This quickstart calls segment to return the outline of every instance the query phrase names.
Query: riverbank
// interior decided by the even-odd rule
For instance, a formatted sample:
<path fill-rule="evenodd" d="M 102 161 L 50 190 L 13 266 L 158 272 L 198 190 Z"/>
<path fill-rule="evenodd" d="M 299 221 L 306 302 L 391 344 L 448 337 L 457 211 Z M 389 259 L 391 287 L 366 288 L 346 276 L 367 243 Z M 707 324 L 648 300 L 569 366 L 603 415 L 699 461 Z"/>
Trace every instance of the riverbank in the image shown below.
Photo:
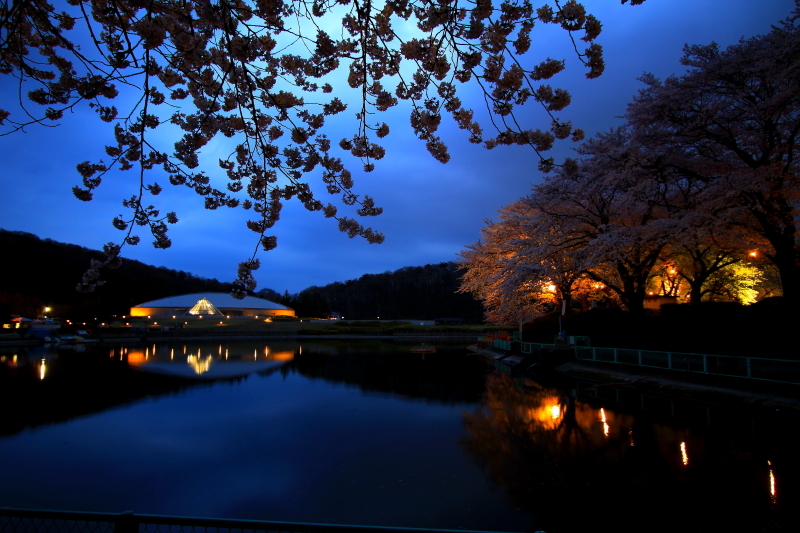
<path fill-rule="evenodd" d="M 763 410 L 777 411 L 787 409 L 795 410 L 800 415 L 800 386 L 780 383 L 746 381 L 741 378 L 699 375 L 676 376 L 656 369 L 622 368 L 618 365 L 605 365 L 601 363 L 590 363 L 582 361 L 570 361 L 556 366 L 553 370 L 563 375 L 597 383 L 595 387 L 611 386 L 625 388 L 644 389 L 706 402 Z"/>
<path fill-rule="evenodd" d="M 631 367 L 594 361 L 575 360 L 566 350 L 548 350 L 535 354 L 512 353 L 490 348 L 471 346 L 470 350 L 483 356 L 500 370 L 519 376 L 556 375 L 579 380 L 586 384 L 586 389 L 616 388 L 643 391 L 686 398 L 713 404 L 765 411 L 791 410 L 800 415 L 800 385 L 752 380 L 734 377 L 693 373 L 689 374 L 653 368 Z"/>

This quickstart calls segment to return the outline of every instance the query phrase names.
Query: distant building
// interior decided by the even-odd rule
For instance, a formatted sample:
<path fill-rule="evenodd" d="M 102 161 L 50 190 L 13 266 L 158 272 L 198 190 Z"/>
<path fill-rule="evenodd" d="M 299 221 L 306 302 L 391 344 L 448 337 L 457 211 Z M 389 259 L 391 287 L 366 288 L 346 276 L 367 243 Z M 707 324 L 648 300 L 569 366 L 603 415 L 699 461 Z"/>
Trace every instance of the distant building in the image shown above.
<path fill-rule="evenodd" d="M 244 316 L 248 317 L 295 316 L 295 311 L 285 306 L 265 299 L 249 296 L 241 300 L 234 299 L 229 293 L 196 293 L 169 297 L 142 303 L 131 308 L 130 317 L 214 316 Z"/>

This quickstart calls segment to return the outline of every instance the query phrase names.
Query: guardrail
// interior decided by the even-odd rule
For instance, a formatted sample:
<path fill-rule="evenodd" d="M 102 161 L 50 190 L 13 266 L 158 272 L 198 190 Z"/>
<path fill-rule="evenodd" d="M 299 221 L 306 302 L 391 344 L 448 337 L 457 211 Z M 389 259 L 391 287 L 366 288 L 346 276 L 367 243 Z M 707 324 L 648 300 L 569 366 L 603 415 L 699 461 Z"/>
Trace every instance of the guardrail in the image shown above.
<path fill-rule="evenodd" d="M 0 508 L 0 532 L 51 533 L 228 533 L 236 532 L 265 533 L 293 532 L 298 533 L 426 533 L 456 533 L 456 530 L 426 529 L 301 523 L 181 517 L 140 514 L 129 512 L 118 514 L 12 509 Z M 467 532 L 458 529 L 458 533 L 487 533 L 485 532 Z"/>
<path fill-rule="evenodd" d="M 508 340 L 494 339 L 493 342 L 493 347 L 496 348 L 504 350 L 511 350 L 511 345 L 512 341 Z"/>
<path fill-rule="evenodd" d="M 575 359 L 637 366 L 686 372 L 725 376 L 786 383 L 800 384 L 800 361 L 752 357 L 732 356 L 688 353 L 601 347 L 575 347 Z"/>

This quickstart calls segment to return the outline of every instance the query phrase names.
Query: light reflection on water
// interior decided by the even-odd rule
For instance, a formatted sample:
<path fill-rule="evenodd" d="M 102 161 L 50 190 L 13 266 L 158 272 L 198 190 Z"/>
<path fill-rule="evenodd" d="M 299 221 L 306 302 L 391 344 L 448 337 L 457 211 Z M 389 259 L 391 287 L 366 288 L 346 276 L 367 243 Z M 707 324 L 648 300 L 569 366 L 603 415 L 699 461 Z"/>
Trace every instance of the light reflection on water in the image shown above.
<path fill-rule="evenodd" d="M 614 516 L 614 531 L 780 531 L 796 523 L 798 464 L 787 419 L 700 406 L 703 416 L 674 416 L 689 409 L 657 397 L 637 398 L 630 405 L 588 397 L 581 383 L 543 384 L 495 372 L 460 348 L 420 357 L 402 345 L 370 341 L 338 343 L 252 342 L 101 345 L 82 352 L 45 348 L 0 352 L 0 384 L 6 411 L 0 436 L 0 454 L 9 457 L 23 453 L 37 456 L 36 463 L 8 464 L 0 473 L 0 506 L 57 508 L 298 521 L 489 530 L 566 532 L 596 529 L 598 516 Z"/>
<path fill-rule="evenodd" d="M 274 348 L 264 345 L 252 349 L 252 355 L 239 346 L 231 355 L 230 346 L 220 343 L 215 346 L 208 344 L 199 346 L 183 344 L 178 346 L 153 344 L 141 347 L 115 347 L 109 349 L 109 358 L 118 359 L 141 371 L 187 377 L 201 377 L 205 379 L 213 379 L 243 375 L 279 367 L 283 364 L 292 360 L 298 348 L 293 347 L 289 349 L 285 347 Z"/>
<path fill-rule="evenodd" d="M 465 449 L 483 466 L 489 478 L 504 489 L 510 503 L 538 518 L 536 527 L 548 531 L 589 531 L 596 528 L 596 517 L 609 513 L 626 519 L 614 522 L 614 531 L 783 531 L 795 528 L 798 508 L 797 491 L 778 496 L 776 486 L 781 478 L 764 455 L 780 454 L 785 473 L 794 485 L 798 472 L 797 454 L 788 437 L 792 431 L 794 418 L 748 418 L 747 412 L 715 410 L 713 427 L 702 427 L 688 420 L 633 410 L 607 402 L 582 400 L 578 389 L 555 388 L 497 373 L 488 376 L 484 403 L 478 410 L 464 414 L 465 427 L 470 435 L 462 441 Z"/>

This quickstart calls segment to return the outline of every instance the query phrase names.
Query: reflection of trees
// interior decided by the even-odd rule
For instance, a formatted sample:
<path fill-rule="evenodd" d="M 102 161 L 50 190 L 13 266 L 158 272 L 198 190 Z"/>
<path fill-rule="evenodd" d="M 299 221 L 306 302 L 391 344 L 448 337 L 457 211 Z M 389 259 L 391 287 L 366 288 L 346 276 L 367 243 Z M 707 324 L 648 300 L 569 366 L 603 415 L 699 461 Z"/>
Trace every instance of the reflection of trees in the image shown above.
<path fill-rule="evenodd" d="M 619 531 L 712 530 L 740 530 L 744 524 L 759 530 L 769 510 L 758 471 L 742 459 L 742 450 L 704 450 L 703 441 L 689 441 L 689 456 L 697 458 L 691 468 L 683 464 L 680 444 L 691 438 L 687 432 L 636 421 L 631 416 L 593 407 L 531 382 L 515 383 L 508 375 L 496 373 L 488 376 L 483 406 L 475 412 L 462 415 L 468 435 L 462 443 L 465 449 L 482 467 L 491 481 L 503 487 L 511 504 L 534 515 L 536 527 L 551 532 L 592 530 L 607 527 Z M 738 460 L 736 469 L 731 469 L 732 457 Z"/>
<path fill-rule="evenodd" d="M 341 349 L 333 356 L 331 350 L 317 350 L 307 349 L 305 344 L 302 353 L 297 355 L 290 365 L 291 370 L 310 378 L 317 378 L 356 386 L 365 391 L 381 392 L 446 403 L 476 403 L 480 400 L 484 385 L 485 363 L 479 358 L 466 354 L 463 347 L 451 350 L 438 348 L 436 354 L 414 354 L 392 345 L 389 350 L 384 349 L 379 351 Z"/>

